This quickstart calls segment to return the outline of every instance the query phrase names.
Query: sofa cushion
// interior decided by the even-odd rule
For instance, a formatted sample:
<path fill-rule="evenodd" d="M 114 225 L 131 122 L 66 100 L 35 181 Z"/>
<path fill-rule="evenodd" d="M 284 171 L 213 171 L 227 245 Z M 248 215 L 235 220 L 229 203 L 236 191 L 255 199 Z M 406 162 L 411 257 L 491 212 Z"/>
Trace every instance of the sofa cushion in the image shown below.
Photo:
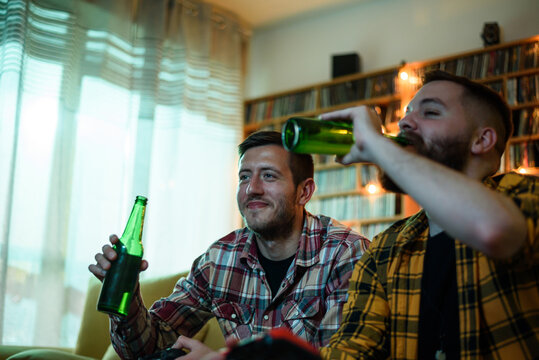
<path fill-rule="evenodd" d="M 92 276 L 90 280 L 86 297 L 81 324 L 74 352 L 80 355 L 100 359 L 110 343 L 109 326 L 109 322 L 108 315 L 97 311 L 96 307 L 102 283 Z"/>
<path fill-rule="evenodd" d="M 121 360 L 120 358 L 112 346 L 110 344 L 102 359 L 100 360 Z"/>
<path fill-rule="evenodd" d="M 95 360 L 94 358 L 83 356 L 78 355 L 64 351 L 59 350 L 45 349 L 41 349 L 37 348 L 37 349 L 28 350 L 20 352 L 8 358 L 8 360 Z"/>

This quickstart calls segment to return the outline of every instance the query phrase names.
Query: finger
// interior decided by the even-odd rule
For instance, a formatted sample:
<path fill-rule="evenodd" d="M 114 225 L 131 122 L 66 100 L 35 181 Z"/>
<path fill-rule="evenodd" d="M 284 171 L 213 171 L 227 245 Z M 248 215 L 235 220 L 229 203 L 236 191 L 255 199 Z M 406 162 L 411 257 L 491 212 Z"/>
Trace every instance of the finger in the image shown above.
<path fill-rule="evenodd" d="M 338 162 L 343 165 L 348 165 L 354 162 L 353 157 L 350 153 L 348 153 L 340 158 Z"/>
<path fill-rule="evenodd" d="M 111 262 L 106 258 L 104 254 L 100 253 L 98 253 L 95 255 L 96 265 L 99 267 L 105 270 L 106 270 L 110 269 L 111 265 Z"/>
<path fill-rule="evenodd" d="M 180 335 L 176 341 L 176 342 L 170 347 L 179 349 L 184 348 L 191 350 L 194 345 L 196 345 L 197 341 L 185 336 L 181 335 Z"/>
<path fill-rule="evenodd" d="M 348 108 L 346 109 L 338 110 L 326 113 L 320 115 L 320 119 L 323 120 L 346 119 L 351 119 L 353 118 L 355 113 L 358 109 L 359 108 Z"/>
<path fill-rule="evenodd" d="M 239 341 L 240 340 L 232 336 L 229 336 L 225 341 L 226 346 L 229 348 L 230 348 L 236 345 Z"/>
<path fill-rule="evenodd" d="M 103 280 L 106 274 L 106 271 L 101 268 L 101 267 L 94 264 L 90 264 L 88 268 L 91 273 L 98 279 L 101 281 Z"/>
<path fill-rule="evenodd" d="M 221 353 L 215 352 L 211 352 L 213 353 L 208 354 L 201 359 L 199 360 L 224 360 L 226 359 L 226 355 Z"/>
<path fill-rule="evenodd" d="M 361 151 L 357 145 L 353 145 L 349 153 L 346 154 L 339 159 L 339 162 L 344 165 L 348 165 L 354 163 L 364 162 L 367 161 L 362 155 Z"/>
<path fill-rule="evenodd" d="M 111 261 L 116 260 L 117 256 L 117 254 L 115 250 L 109 245 L 107 244 L 102 247 L 102 253 L 107 260 Z"/>
<path fill-rule="evenodd" d="M 182 349 L 187 349 L 193 357 L 197 351 L 199 354 L 212 352 L 213 351 L 201 342 L 197 340 L 189 338 L 190 337 L 180 335 L 172 347 L 173 348 Z M 188 359 L 189 357 L 185 358 Z"/>
<path fill-rule="evenodd" d="M 119 240 L 119 239 L 116 234 L 113 234 L 109 235 L 109 240 L 112 244 L 116 244 Z"/>

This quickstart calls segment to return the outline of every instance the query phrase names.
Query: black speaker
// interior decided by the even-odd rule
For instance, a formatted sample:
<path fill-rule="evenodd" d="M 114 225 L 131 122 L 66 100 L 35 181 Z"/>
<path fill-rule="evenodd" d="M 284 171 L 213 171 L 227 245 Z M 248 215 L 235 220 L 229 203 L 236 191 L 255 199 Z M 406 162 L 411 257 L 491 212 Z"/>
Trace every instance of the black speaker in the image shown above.
<path fill-rule="evenodd" d="M 334 78 L 346 75 L 357 73 L 361 71 L 361 65 L 359 55 L 356 53 L 351 53 L 347 54 L 333 55 L 332 58 L 332 78 Z"/>

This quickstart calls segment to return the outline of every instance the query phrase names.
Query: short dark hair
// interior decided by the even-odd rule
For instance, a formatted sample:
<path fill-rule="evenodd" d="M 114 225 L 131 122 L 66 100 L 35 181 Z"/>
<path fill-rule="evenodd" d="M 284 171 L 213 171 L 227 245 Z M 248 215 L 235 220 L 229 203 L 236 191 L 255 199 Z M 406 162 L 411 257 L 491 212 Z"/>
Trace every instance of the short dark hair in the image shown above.
<path fill-rule="evenodd" d="M 423 85 L 435 81 L 448 81 L 459 84 L 464 87 L 465 91 L 463 95 L 463 101 L 471 100 L 481 105 L 486 114 L 486 119 L 494 128 L 498 136 L 498 139 L 495 147 L 501 155 L 504 151 L 508 140 L 513 132 L 513 124 L 511 116 L 511 112 L 505 100 L 496 92 L 490 88 L 480 83 L 471 80 L 465 77 L 454 75 L 444 71 L 438 70 L 426 72 L 423 78 Z"/>
<path fill-rule="evenodd" d="M 288 163 L 293 175 L 294 185 L 297 186 L 300 182 L 309 178 L 313 178 L 314 174 L 314 165 L 312 156 L 308 154 L 300 154 L 289 152 Z M 250 135 L 238 146 L 238 150 L 240 158 L 250 149 L 255 147 L 269 145 L 276 145 L 284 148 L 281 137 L 281 133 L 276 131 L 258 131 Z"/>

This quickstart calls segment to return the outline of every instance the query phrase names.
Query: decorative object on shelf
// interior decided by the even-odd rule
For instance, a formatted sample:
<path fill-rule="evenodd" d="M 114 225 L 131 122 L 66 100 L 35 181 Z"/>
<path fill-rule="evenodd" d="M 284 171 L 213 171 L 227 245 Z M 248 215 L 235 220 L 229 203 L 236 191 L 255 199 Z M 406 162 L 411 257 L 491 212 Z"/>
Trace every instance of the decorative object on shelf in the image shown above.
<path fill-rule="evenodd" d="M 500 43 L 500 30 L 499 26 L 497 22 L 486 22 L 483 27 L 483 31 L 481 34 L 481 38 L 483 39 L 483 43 L 485 47 L 498 44 Z"/>
<path fill-rule="evenodd" d="M 361 64 L 359 55 L 356 53 L 347 53 L 349 54 L 332 55 L 332 78 L 353 74 L 361 72 Z"/>

